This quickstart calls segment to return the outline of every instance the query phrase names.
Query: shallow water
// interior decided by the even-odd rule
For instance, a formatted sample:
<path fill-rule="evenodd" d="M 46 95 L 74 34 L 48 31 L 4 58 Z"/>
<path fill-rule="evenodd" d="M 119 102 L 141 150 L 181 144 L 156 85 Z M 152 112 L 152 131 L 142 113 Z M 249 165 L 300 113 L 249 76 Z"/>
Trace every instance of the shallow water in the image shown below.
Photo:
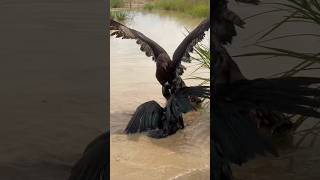
<path fill-rule="evenodd" d="M 164 106 L 165 100 L 162 96 L 160 84 L 157 81 L 155 75 L 155 64 L 150 57 L 146 57 L 134 40 L 124 40 L 111 37 L 110 41 L 111 63 L 111 95 L 110 108 L 111 116 L 110 120 L 111 138 L 111 180 L 124 179 L 175 179 L 179 180 L 196 179 L 205 180 L 209 179 L 210 136 L 209 119 L 209 112 L 195 112 L 187 114 L 184 119 L 186 124 L 186 128 L 177 132 L 176 134 L 162 140 L 153 140 L 143 135 L 139 135 L 131 137 L 121 134 L 130 119 L 131 115 L 140 104 L 150 100 L 155 100 Z M 184 28 L 191 29 L 199 23 L 200 19 L 190 19 L 173 14 L 163 13 L 131 12 L 131 19 L 125 22 L 126 25 L 139 31 L 158 43 L 172 56 L 175 49 L 183 39 L 187 31 Z M 187 66 L 187 70 L 182 78 L 189 78 L 190 74 L 195 68 L 195 64 L 183 64 Z M 197 85 L 201 81 L 196 81 L 186 80 L 187 85 Z M 200 76 L 208 76 L 205 71 L 201 71 Z"/>
<path fill-rule="evenodd" d="M 156 180 L 164 180 L 168 179 L 177 180 L 186 180 L 190 179 L 209 180 L 210 149 L 209 151 L 210 141 L 210 136 L 205 132 L 210 132 L 207 119 L 209 118 L 205 114 L 193 113 L 185 117 L 185 122 L 187 122 L 187 127 L 183 130 L 179 131 L 174 135 L 167 138 L 158 140 L 149 138 L 144 135 L 135 135 L 129 136 L 121 134 L 115 134 L 111 135 L 110 161 L 111 163 L 111 179 L 114 180 L 130 179 L 135 180 L 145 179 Z"/>

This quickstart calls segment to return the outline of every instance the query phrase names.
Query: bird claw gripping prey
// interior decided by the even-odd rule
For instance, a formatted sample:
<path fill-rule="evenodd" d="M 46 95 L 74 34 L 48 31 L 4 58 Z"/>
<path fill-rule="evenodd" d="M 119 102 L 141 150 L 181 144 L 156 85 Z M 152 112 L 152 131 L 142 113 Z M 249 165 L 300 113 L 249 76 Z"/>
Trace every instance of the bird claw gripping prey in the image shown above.
<path fill-rule="evenodd" d="M 186 69 L 186 67 L 181 64 L 180 65 L 177 69 L 176 72 L 177 70 L 177 76 L 179 76 L 183 75 L 183 74 Z"/>

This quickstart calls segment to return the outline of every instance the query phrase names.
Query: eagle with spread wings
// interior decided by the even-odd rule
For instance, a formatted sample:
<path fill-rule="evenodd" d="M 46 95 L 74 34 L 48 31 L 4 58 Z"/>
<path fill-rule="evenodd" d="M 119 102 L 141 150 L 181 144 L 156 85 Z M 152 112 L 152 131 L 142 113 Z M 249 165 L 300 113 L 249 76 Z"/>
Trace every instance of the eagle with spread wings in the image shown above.
<path fill-rule="evenodd" d="M 200 23 L 195 29 L 188 34 L 176 49 L 171 60 L 167 52 L 158 44 L 154 41 L 149 38 L 142 33 L 136 30 L 130 28 L 114 20 L 110 19 L 110 26 L 111 36 L 115 36 L 116 38 L 129 39 L 134 39 L 139 46 L 140 44 L 140 50 L 145 52 L 146 56 L 151 57 L 156 64 L 156 72 L 155 74 L 157 79 L 162 86 L 162 93 L 164 97 L 168 99 L 178 89 L 186 86 L 184 82 L 180 77 L 183 73 L 185 69 L 181 62 L 191 62 L 190 54 L 193 50 L 194 46 L 199 42 L 205 37 L 205 33 L 210 27 L 210 18 L 207 18 Z"/>

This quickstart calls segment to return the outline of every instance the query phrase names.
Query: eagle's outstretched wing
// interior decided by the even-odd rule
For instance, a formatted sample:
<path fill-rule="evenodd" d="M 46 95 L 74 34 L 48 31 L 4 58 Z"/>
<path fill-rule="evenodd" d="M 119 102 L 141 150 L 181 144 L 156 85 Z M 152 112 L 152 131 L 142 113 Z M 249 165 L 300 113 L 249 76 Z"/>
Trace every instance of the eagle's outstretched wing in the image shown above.
<path fill-rule="evenodd" d="M 110 22 L 110 26 L 111 36 L 115 36 L 116 38 L 129 39 L 135 39 L 138 45 L 139 43 L 140 47 L 140 50 L 144 52 L 145 52 L 146 56 L 150 57 L 150 55 L 155 62 L 157 58 L 157 57 L 162 54 L 166 54 L 167 56 L 167 53 L 162 47 L 152 40 L 150 39 L 140 32 L 130 28 L 116 21 L 111 19 Z"/>
<path fill-rule="evenodd" d="M 206 18 L 208 19 L 203 20 L 194 30 L 190 32 L 180 44 L 175 51 L 172 58 L 174 66 L 176 69 L 180 67 L 182 61 L 186 62 L 190 62 L 190 57 L 189 53 L 193 51 L 194 46 L 204 38 L 205 34 L 205 33 L 210 27 L 210 18 Z"/>
<path fill-rule="evenodd" d="M 148 101 L 148 102 L 141 104 L 136 110 L 128 124 L 124 132 L 128 134 L 143 132 L 150 130 L 155 130 L 153 129 L 161 128 L 162 122 L 161 122 L 163 114 L 163 109 L 157 102 L 153 101 Z"/>

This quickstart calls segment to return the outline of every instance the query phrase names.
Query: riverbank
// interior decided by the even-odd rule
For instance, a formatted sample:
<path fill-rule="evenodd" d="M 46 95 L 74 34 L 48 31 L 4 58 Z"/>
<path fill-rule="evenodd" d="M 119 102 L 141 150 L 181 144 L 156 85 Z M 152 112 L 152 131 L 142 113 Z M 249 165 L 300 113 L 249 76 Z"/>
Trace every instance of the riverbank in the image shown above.
<path fill-rule="evenodd" d="M 127 10 L 140 9 L 146 10 L 148 11 L 161 10 L 169 12 L 174 12 L 183 14 L 185 16 L 189 16 L 197 18 L 204 18 L 209 16 L 210 12 L 210 1 L 208 0 L 174 0 L 176 1 L 168 0 L 112 0 L 110 4 L 111 9 L 116 9 L 123 8 Z"/>

